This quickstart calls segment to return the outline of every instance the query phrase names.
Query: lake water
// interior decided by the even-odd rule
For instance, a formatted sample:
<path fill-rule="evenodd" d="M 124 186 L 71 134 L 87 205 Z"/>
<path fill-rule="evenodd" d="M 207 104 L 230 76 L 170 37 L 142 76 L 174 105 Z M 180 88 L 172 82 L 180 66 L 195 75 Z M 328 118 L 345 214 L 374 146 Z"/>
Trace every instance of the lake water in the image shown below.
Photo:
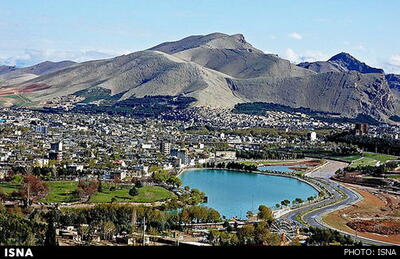
<path fill-rule="evenodd" d="M 292 201 L 296 198 L 300 198 L 304 200 L 311 196 L 317 195 L 317 191 L 309 185 L 296 179 L 286 177 L 266 175 L 251 173 L 238 172 L 226 170 L 211 170 L 206 169 L 202 170 L 187 170 L 179 176 L 183 182 L 183 186 L 189 186 L 192 188 L 196 188 L 206 193 L 208 200 L 204 205 L 215 209 L 228 218 L 234 217 L 245 218 L 246 212 L 250 210 L 255 212 L 261 204 L 271 207 L 285 199 Z"/>
<path fill-rule="evenodd" d="M 288 173 L 296 171 L 294 170 L 289 168 L 289 166 L 266 166 L 258 168 L 258 170 L 263 171 L 274 171 Z"/>

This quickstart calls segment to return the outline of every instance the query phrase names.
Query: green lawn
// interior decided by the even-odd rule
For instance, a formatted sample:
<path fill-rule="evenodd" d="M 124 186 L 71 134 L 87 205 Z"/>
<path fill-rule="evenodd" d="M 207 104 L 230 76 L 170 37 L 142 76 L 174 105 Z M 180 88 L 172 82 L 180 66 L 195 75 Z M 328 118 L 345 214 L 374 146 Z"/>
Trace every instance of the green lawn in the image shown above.
<path fill-rule="evenodd" d="M 19 184 L 7 183 L 0 183 L 0 190 L 4 191 L 7 194 L 9 194 L 15 191 L 18 191 L 20 189 L 20 185 Z"/>
<path fill-rule="evenodd" d="M 53 203 L 72 202 L 80 200 L 71 193 L 77 189 L 78 182 L 74 181 L 53 181 L 51 182 L 46 182 L 49 188 L 49 192 L 47 196 L 40 200 L 38 201 L 41 202 Z"/>
<path fill-rule="evenodd" d="M 129 193 L 130 186 L 125 186 L 121 189 L 110 191 L 109 188 L 113 185 L 105 184 L 103 186 L 103 192 L 97 192 L 90 198 L 89 202 L 99 203 L 104 202 L 111 202 L 111 200 L 114 196 L 118 202 L 153 202 L 174 197 L 176 195 L 162 187 L 154 186 L 146 186 L 138 189 L 139 194 L 136 196 L 130 196 Z M 38 202 L 54 203 L 58 203 L 79 201 L 80 200 L 71 193 L 77 189 L 78 182 L 72 181 L 53 181 L 45 183 L 49 186 L 49 194 Z M 10 183 L 0 183 L 0 189 L 9 194 L 19 189 L 21 185 Z"/>
<path fill-rule="evenodd" d="M 398 157 L 390 155 L 374 153 L 370 152 L 366 152 L 364 153 L 363 153 L 362 157 L 358 159 L 352 160 L 350 167 L 367 166 L 376 166 L 376 165 L 378 162 L 383 163 L 387 162 L 389 160 L 394 160 L 398 159 Z"/>
<path fill-rule="evenodd" d="M 398 157 L 390 155 L 374 153 L 366 152 L 362 154 L 364 155 L 362 156 L 369 158 L 374 159 L 381 162 L 385 162 L 389 160 L 397 160 L 398 158 Z"/>
<path fill-rule="evenodd" d="M 340 156 L 332 157 L 333 159 L 337 159 L 349 162 L 351 162 L 358 159 L 362 158 L 362 156 L 360 155 L 353 155 L 351 156 Z"/>
<path fill-rule="evenodd" d="M 118 202 L 153 202 L 165 199 L 174 197 L 176 195 L 171 192 L 161 187 L 155 186 L 148 186 L 142 187 L 138 189 L 139 194 L 136 196 L 129 196 L 129 188 L 125 187 L 119 190 L 111 191 L 106 187 L 109 187 L 105 185 L 103 192 L 97 192 L 90 198 L 89 202 L 97 203 L 106 202 L 110 202 L 114 196 Z"/>
<path fill-rule="evenodd" d="M 351 163 L 349 167 L 353 167 L 366 166 L 376 166 L 378 161 L 374 159 L 365 157 L 362 157 L 361 159 L 355 160 Z"/>

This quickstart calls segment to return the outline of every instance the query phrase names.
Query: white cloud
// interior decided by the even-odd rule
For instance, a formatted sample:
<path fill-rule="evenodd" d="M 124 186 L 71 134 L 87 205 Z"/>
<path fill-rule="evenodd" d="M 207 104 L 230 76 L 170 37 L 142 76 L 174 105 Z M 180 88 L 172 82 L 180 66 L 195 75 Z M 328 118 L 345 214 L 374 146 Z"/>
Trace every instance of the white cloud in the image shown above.
<path fill-rule="evenodd" d="M 384 61 L 381 62 L 382 66 L 386 73 L 393 73 L 400 74 L 400 54 L 398 55 L 394 55 L 388 58 L 388 60 Z"/>
<path fill-rule="evenodd" d="M 294 32 L 288 35 L 291 39 L 292 38 L 298 40 L 302 40 L 303 38 L 303 37 L 300 33 Z"/>
<path fill-rule="evenodd" d="M 55 61 L 70 60 L 78 62 L 82 62 L 90 60 L 110 58 L 120 55 L 129 53 L 130 51 L 94 50 L 79 50 L 73 51 L 55 50 L 47 49 L 49 50 L 26 49 L 20 53 L 16 55 L 7 57 L 3 57 L 0 60 L 0 65 L 15 65 L 19 67 L 23 67 L 33 65 L 45 61 Z"/>
<path fill-rule="evenodd" d="M 297 64 L 303 62 L 307 62 L 324 61 L 328 59 L 329 57 L 319 51 L 308 50 L 304 52 L 300 53 L 295 52 L 293 49 L 289 48 L 287 49 L 286 49 L 282 56 L 283 56 L 283 58 L 287 59 L 293 63 Z"/>
<path fill-rule="evenodd" d="M 396 55 L 389 58 L 389 64 L 391 64 L 391 65 L 400 67 L 400 55 Z"/>

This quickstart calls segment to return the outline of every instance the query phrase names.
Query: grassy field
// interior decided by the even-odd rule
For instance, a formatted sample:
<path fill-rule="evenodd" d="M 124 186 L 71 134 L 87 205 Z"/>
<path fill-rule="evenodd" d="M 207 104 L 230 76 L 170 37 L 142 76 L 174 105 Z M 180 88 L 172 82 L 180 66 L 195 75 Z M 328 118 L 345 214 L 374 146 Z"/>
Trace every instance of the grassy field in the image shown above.
<path fill-rule="evenodd" d="M 20 185 L 19 184 L 7 183 L 0 183 L 0 190 L 4 191 L 7 194 L 9 194 L 15 191 L 18 191 L 20 187 Z"/>
<path fill-rule="evenodd" d="M 366 152 L 362 154 L 364 157 L 373 159 L 381 162 L 385 162 L 389 160 L 394 160 L 398 159 L 398 157 L 390 155 L 374 153 Z"/>
<path fill-rule="evenodd" d="M 110 191 L 106 186 L 102 192 L 97 192 L 90 198 L 89 202 L 97 203 L 106 202 L 111 202 L 111 199 L 114 198 L 119 202 L 153 202 L 165 199 L 174 197 L 176 195 L 171 192 L 161 187 L 155 186 L 146 186 L 138 189 L 138 196 L 133 196 L 129 195 L 129 188 L 126 187 L 119 190 Z"/>
<path fill-rule="evenodd" d="M 351 163 L 349 167 L 368 166 L 376 166 L 379 161 L 377 161 L 377 160 L 365 157 L 362 157 L 362 158 L 355 160 Z"/>
<path fill-rule="evenodd" d="M 387 162 L 389 160 L 394 160 L 398 159 L 398 157 L 390 155 L 374 153 L 370 152 L 366 152 L 361 155 L 363 156 L 359 158 L 351 161 L 352 162 L 350 166 L 350 167 L 367 166 L 376 166 L 378 162 L 383 163 Z"/>
<path fill-rule="evenodd" d="M 51 182 L 46 182 L 49 188 L 49 192 L 47 196 L 40 200 L 38 201 L 40 202 L 55 203 L 72 202 L 80 200 L 79 198 L 75 197 L 71 194 L 77 189 L 78 182 L 72 181 L 53 181 Z"/>
<path fill-rule="evenodd" d="M 112 186 L 104 183 L 103 192 L 97 192 L 90 198 L 89 202 L 99 203 L 104 202 L 110 202 L 113 197 L 119 202 L 153 202 L 173 197 L 176 195 L 162 187 L 154 186 L 146 186 L 138 189 L 139 194 L 136 196 L 130 196 L 129 191 L 130 187 L 126 186 L 121 189 L 111 191 L 108 189 Z M 71 194 L 77 189 L 78 182 L 72 181 L 54 181 L 45 183 L 49 186 L 49 194 L 38 202 L 53 203 L 65 203 L 78 201 L 80 199 Z M 11 183 L 0 183 L 0 189 L 6 193 L 9 194 L 20 189 L 20 185 Z"/>
<path fill-rule="evenodd" d="M 332 157 L 333 159 L 337 159 L 342 160 L 347 162 L 351 162 L 358 159 L 362 158 L 362 156 L 360 155 L 354 155 L 350 156 L 346 156 Z"/>

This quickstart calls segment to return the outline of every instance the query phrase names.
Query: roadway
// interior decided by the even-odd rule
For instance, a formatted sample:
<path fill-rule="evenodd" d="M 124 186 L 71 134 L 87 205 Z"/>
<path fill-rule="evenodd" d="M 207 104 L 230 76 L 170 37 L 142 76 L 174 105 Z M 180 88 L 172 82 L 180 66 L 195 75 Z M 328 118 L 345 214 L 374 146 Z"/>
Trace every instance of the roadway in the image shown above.
<path fill-rule="evenodd" d="M 331 194 L 329 198 L 312 204 L 307 205 L 289 212 L 281 217 L 290 220 L 300 225 L 304 226 L 302 223 L 297 221 L 296 218 L 300 213 L 305 213 L 302 217 L 303 220 L 307 225 L 324 229 L 330 228 L 331 229 L 336 230 L 344 234 L 349 235 L 354 239 L 370 245 L 396 245 L 394 244 L 362 237 L 336 229 L 326 224 L 322 221 L 322 216 L 334 211 L 339 210 L 357 203 L 364 199 L 356 192 L 330 179 L 338 169 L 346 167 L 349 164 L 332 160 L 328 160 L 326 164 L 306 175 L 311 178 L 312 178 L 320 184 L 326 190 Z"/>

